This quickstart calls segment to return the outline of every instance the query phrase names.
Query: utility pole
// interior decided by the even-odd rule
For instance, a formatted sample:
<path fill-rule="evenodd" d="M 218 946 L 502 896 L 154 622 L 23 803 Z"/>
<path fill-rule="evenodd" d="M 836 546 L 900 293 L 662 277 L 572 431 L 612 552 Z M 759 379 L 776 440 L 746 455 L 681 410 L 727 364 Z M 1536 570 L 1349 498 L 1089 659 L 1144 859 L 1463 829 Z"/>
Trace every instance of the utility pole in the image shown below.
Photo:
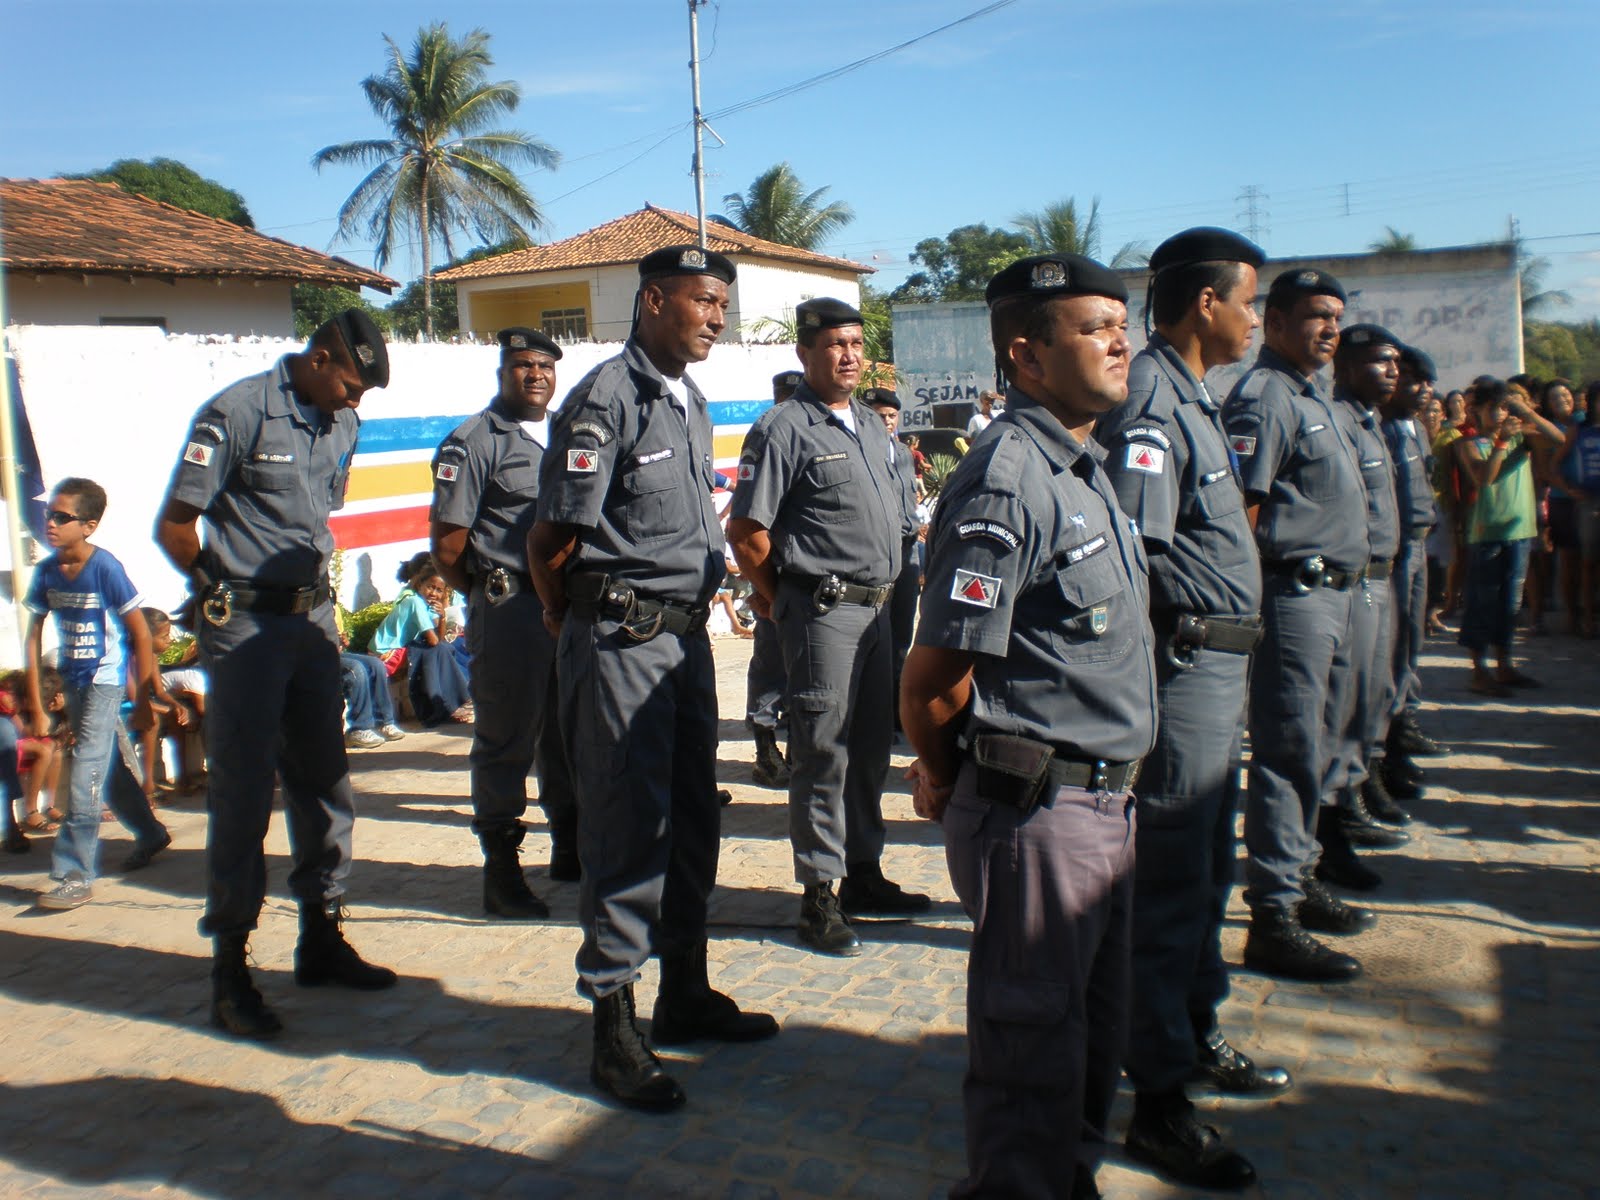
<path fill-rule="evenodd" d="M 703 146 L 703 132 L 704 122 L 701 110 L 699 64 L 697 8 L 708 0 L 688 0 L 689 15 L 694 136 L 693 172 L 695 185 L 697 210 L 698 241 L 703 250 L 707 243 L 706 227 Z"/>

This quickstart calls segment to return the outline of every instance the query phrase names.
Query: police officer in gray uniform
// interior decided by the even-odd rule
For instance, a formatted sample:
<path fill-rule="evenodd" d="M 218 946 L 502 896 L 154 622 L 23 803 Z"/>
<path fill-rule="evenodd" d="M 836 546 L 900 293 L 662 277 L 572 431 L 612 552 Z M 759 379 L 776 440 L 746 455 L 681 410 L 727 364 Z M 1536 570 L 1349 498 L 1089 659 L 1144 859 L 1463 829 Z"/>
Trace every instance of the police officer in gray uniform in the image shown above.
<path fill-rule="evenodd" d="M 1124 401 L 1128 392 L 1127 292 L 1116 273 L 1074 254 L 1020 259 L 994 277 L 986 291 L 997 363 L 1010 384 L 1005 411 L 982 433 L 945 486 L 934 516 L 917 639 L 906 665 L 900 706 L 905 729 L 919 757 L 912 770 L 915 810 L 942 821 L 952 882 L 974 925 L 967 977 L 969 1063 L 963 1088 L 968 1173 L 952 1197 L 1091 1197 L 1125 1042 L 1134 834 L 1132 785 L 1155 736 L 1156 688 L 1144 550 L 1103 469 L 1104 452 L 1091 436 L 1095 419 Z"/>
<path fill-rule="evenodd" d="M 920 589 L 918 564 L 914 553 L 920 527 L 914 463 L 909 448 L 897 436 L 902 406 L 896 392 L 889 388 L 874 387 L 863 390 L 861 401 L 879 415 L 889 432 L 893 458 L 891 465 L 899 485 L 901 517 L 901 568 L 895 579 L 889 607 L 893 656 L 893 696 L 898 696 L 904 661 L 911 644 Z"/>
<path fill-rule="evenodd" d="M 892 643 L 887 604 L 902 563 L 900 491 L 891 464 L 892 442 L 881 418 L 852 396 L 864 361 L 861 313 L 833 297 L 799 303 L 796 316 L 804 381 L 790 400 L 765 412 L 745 437 L 729 522 L 729 541 L 742 572 L 756 590 L 755 608 L 768 611 L 778 628 L 788 678 L 790 774 L 789 827 L 796 878 L 804 887 L 798 929 L 801 942 L 823 954 L 859 955 L 861 946 L 844 913 L 899 915 L 926 910 L 928 897 L 904 892 L 882 875 L 879 863 L 885 840 L 881 801 L 893 740 Z M 845 880 L 837 896 L 833 881 Z"/>
<path fill-rule="evenodd" d="M 305 987 L 332 983 L 370 991 L 394 985 L 395 972 L 365 963 L 342 936 L 342 899 L 350 866 L 354 802 L 344 744 L 338 638 L 327 568 L 334 547 L 327 518 L 342 505 L 359 428 L 355 409 L 367 389 L 387 386 L 390 368 L 382 336 L 364 312 L 349 309 L 317 329 L 304 352 L 285 356 L 269 371 L 241 380 L 208 401 L 195 418 L 157 521 L 155 540 L 194 587 L 194 626 L 209 680 L 206 738 L 210 774 L 206 908 L 199 930 L 214 939 L 212 1022 L 234 1036 L 266 1040 L 283 1027 L 252 984 L 246 961 L 248 937 L 256 927 L 267 887 L 264 848 L 276 780 L 281 773 L 294 867 L 288 882 L 300 905 L 300 935 L 295 954 L 295 981 Z"/>
<path fill-rule="evenodd" d="M 559 631 L 557 670 L 563 728 L 578 796 L 581 946 L 576 957 L 580 989 L 594 1000 L 593 1082 L 628 1106 L 656 1110 L 678 1107 L 686 1098 L 637 1029 L 633 986 L 653 949 L 661 959 L 661 982 L 652 1022 L 652 1040 L 664 1045 L 704 1038 L 746 1042 L 775 1035 L 777 1023 L 767 1014 L 746 1013 L 709 985 L 706 956 L 706 903 L 715 882 L 720 832 L 715 766 L 717 723 L 716 682 L 706 622 L 709 603 L 724 575 L 723 540 L 713 503 L 712 428 L 705 398 L 684 372 L 689 363 L 704 361 L 724 326 L 734 265 L 721 255 L 688 244 L 655 251 L 642 259 L 634 328 L 622 353 L 594 368 L 562 402 L 541 467 L 537 522 L 529 537 L 528 557 L 549 629 Z"/>
<path fill-rule="evenodd" d="M 548 917 L 549 906 L 529 889 L 519 861 L 529 771 L 538 763 L 539 799 L 549 823 L 552 845 L 550 874 L 553 879 L 577 880 L 576 810 L 558 722 L 554 663 L 555 639 L 547 632 L 527 568 L 526 539 L 534 521 L 548 405 L 554 394 L 560 346 L 539 330 L 519 327 L 501 330 L 497 397 L 484 411 L 466 421 L 442 442 L 433 460 L 434 493 L 429 525 L 432 557 L 446 583 L 467 597 L 466 634 L 473 665 L 470 680 L 476 718 L 470 759 L 473 826 L 485 853 L 483 904 L 487 914 L 516 919 Z"/>
<path fill-rule="evenodd" d="M 1129 400 L 1100 419 L 1095 436 L 1109 451 L 1105 464 L 1123 510 L 1136 520 L 1150 560 L 1150 588 L 1161 718 L 1154 748 L 1141 769 L 1133 913 L 1133 981 L 1129 1047 L 1124 1065 L 1137 1096 L 1127 1144 L 1131 1154 L 1186 1182 L 1203 1187 L 1242 1187 L 1254 1178 L 1253 1167 L 1196 1118 L 1184 1086 L 1191 1078 L 1233 1094 L 1272 1094 L 1291 1086 L 1287 1070 L 1260 1067 L 1230 1046 L 1217 1025 L 1217 1012 L 1230 987 L 1219 935 L 1233 881 L 1237 805 L 1249 655 L 1260 635 L 1261 571 L 1219 406 L 1203 383 L 1207 370 L 1242 360 L 1259 323 L 1254 308 L 1261 249 L 1226 229 L 1196 228 L 1173 236 L 1152 253 L 1148 309 L 1156 329 L 1129 369 Z"/>
<path fill-rule="evenodd" d="M 777 747 L 777 729 L 787 687 L 787 677 L 776 627 L 771 618 L 757 613 L 754 617 L 754 635 L 751 658 L 747 670 L 747 705 L 746 724 L 751 729 L 755 744 L 756 764 L 752 771 L 752 781 L 761 786 L 775 788 L 789 786 L 791 774 L 784 755 Z M 776 373 L 772 379 L 774 405 L 781 404 L 792 396 L 803 380 L 802 372 L 790 370 Z"/>
<path fill-rule="evenodd" d="M 1286 270 L 1273 281 L 1265 303 L 1263 346 L 1253 367 L 1236 385 L 1224 406 L 1223 418 L 1240 471 L 1263 568 L 1263 637 L 1252 658 L 1248 713 L 1252 757 L 1245 808 L 1245 837 L 1248 854 L 1245 898 L 1252 911 L 1244 962 L 1260 970 L 1293 978 L 1332 981 L 1353 978 L 1361 971 L 1356 959 L 1331 949 L 1307 932 L 1332 896 L 1311 877 L 1317 852 L 1313 832 L 1331 754 L 1325 733 L 1328 692 L 1337 649 L 1348 636 L 1352 596 L 1367 564 L 1369 543 L 1358 455 L 1315 377 L 1333 358 L 1346 296 L 1336 278 L 1315 269 Z"/>
<path fill-rule="evenodd" d="M 1350 633 L 1336 653 L 1328 704 L 1330 757 L 1317 833 L 1323 851 L 1317 862 L 1317 878 L 1363 889 L 1377 885 L 1377 876 L 1357 860 L 1352 845 L 1389 846 L 1404 843 L 1407 835 L 1378 824 L 1366 810 L 1361 788 L 1380 723 L 1386 712 L 1393 636 L 1390 579 L 1399 538 L 1393 467 L 1376 411 L 1396 390 L 1399 340 L 1379 325 L 1361 324 L 1344 329 L 1335 359 L 1334 412 L 1357 445 L 1365 498 L 1369 562 L 1353 593 Z M 1326 932 L 1353 933 L 1374 923 L 1375 915 L 1337 903 L 1322 914 Z"/>

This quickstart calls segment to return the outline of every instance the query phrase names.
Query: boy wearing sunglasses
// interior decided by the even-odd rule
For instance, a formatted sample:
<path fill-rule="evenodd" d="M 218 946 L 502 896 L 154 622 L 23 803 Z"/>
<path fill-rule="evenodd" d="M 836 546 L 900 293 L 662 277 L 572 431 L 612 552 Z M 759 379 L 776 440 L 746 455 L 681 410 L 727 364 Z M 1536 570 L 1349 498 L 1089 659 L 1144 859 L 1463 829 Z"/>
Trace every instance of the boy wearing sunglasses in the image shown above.
<path fill-rule="evenodd" d="M 54 489 L 47 514 L 46 540 L 55 552 L 36 567 L 25 602 L 31 615 L 27 637 L 27 679 L 36 737 L 48 733 L 40 686 L 42 634 L 45 617 L 54 615 L 59 642 L 58 667 L 63 677 L 74 742 L 66 768 L 67 817 L 56 838 L 50 874 L 57 886 L 39 897 L 38 906 L 47 910 L 75 909 L 91 899 L 98 858 L 101 797 L 137 838 L 134 849 L 122 866 L 125 871 L 144 867 L 172 838 L 152 811 L 138 779 L 118 745 L 127 738 L 121 726 L 120 706 L 127 691 L 123 633 L 134 661 L 137 704 L 144 722 L 150 721 L 149 687 L 154 667 L 150 634 L 140 609 L 143 599 L 115 556 L 89 542 L 106 508 L 106 492 L 92 480 L 68 477 Z"/>

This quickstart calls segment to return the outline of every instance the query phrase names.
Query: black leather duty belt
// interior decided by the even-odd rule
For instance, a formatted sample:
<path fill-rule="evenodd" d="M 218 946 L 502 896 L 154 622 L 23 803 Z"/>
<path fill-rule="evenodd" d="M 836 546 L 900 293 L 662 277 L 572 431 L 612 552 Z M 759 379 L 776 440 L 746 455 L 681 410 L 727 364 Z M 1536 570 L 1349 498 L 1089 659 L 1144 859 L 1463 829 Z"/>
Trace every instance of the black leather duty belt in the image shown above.
<path fill-rule="evenodd" d="M 836 574 L 813 578 L 796 575 L 784 575 L 783 580 L 809 590 L 817 612 L 825 613 L 843 603 L 880 609 L 889 599 L 893 591 L 893 582 L 880 586 L 861 585 L 840 579 Z"/>
<path fill-rule="evenodd" d="M 212 589 L 219 602 L 223 597 L 222 589 L 226 589 L 227 607 L 234 612 L 249 612 L 282 615 L 307 614 L 331 599 L 331 589 L 326 581 L 303 588 L 260 587 L 246 581 L 223 580 Z"/>
<path fill-rule="evenodd" d="M 1347 572 L 1328 567 L 1322 555 L 1311 555 L 1297 562 L 1263 561 L 1262 568 L 1264 572 L 1289 577 L 1298 591 L 1308 593 L 1319 587 L 1323 587 L 1338 591 L 1346 591 L 1365 578 L 1365 567 L 1358 571 Z"/>
<path fill-rule="evenodd" d="M 1181 613 L 1164 622 L 1157 620 L 1158 627 L 1170 627 L 1172 631 L 1166 642 L 1166 651 L 1169 661 L 1178 668 L 1185 669 L 1194 665 L 1196 652 L 1203 649 L 1239 655 L 1251 654 L 1262 636 L 1262 625 L 1260 616 L 1240 617 L 1221 617 Z"/>
<path fill-rule="evenodd" d="M 509 571 L 502 567 L 494 567 L 472 578 L 472 590 L 481 591 L 492 604 L 515 594 L 534 591 L 532 580 L 528 575 Z"/>
<path fill-rule="evenodd" d="M 1387 560 L 1376 560 L 1369 562 L 1364 574 L 1364 578 L 1378 580 L 1388 579 L 1392 576 L 1394 563 L 1392 559 Z"/>
<path fill-rule="evenodd" d="M 709 613 L 709 606 L 693 606 L 649 597 L 638 592 L 628 583 L 599 573 L 579 572 L 568 577 L 567 588 L 572 610 L 579 615 L 590 619 L 601 617 L 618 621 L 624 633 L 635 641 L 646 642 L 664 632 L 680 637 L 698 632 L 705 627 Z"/>
<path fill-rule="evenodd" d="M 986 733 L 976 735 L 965 749 L 974 764 L 979 798 L 1014 807 L 1026 814 L 1053 803 L 1055 788 L 1068 787 L 1097 792 L 1119 793 L 1130 789 L 1136 781 L 1142 760 L 1123 762 L 1083 759 L 1060 753 L 1049 744 L 1014 735 Z"/>

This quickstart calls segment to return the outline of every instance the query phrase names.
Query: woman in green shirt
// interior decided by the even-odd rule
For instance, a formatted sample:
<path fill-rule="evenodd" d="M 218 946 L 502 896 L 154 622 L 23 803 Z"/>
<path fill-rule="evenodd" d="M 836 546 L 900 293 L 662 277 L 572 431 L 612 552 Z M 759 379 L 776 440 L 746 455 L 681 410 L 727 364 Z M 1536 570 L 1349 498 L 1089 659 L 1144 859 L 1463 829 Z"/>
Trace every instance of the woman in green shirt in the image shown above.
<path fill-rule="evenodd" d="M 1463 513 L 1468 554 L 1465 615 L 1459 641 L 1473 653 L 1472 692 L 1503 697 L 1512 686 L 1536 686 L 1538 682 L 1513 667 L 1511 646 L 1533 539 L 1538 535 L 1530 443 L 1560 442 L 1560 430 L 1530 407 L 1526 392 L 1497 379 L 1485 378 L 1477 382 L 1474 400 L 1476 436 L 1462 438 L 1451 447 L 1461 472 L 1470 479 L 1477 493 Z M 1486 664 L 1492 647 L 1498 666 L 1492 675 Z"/>

